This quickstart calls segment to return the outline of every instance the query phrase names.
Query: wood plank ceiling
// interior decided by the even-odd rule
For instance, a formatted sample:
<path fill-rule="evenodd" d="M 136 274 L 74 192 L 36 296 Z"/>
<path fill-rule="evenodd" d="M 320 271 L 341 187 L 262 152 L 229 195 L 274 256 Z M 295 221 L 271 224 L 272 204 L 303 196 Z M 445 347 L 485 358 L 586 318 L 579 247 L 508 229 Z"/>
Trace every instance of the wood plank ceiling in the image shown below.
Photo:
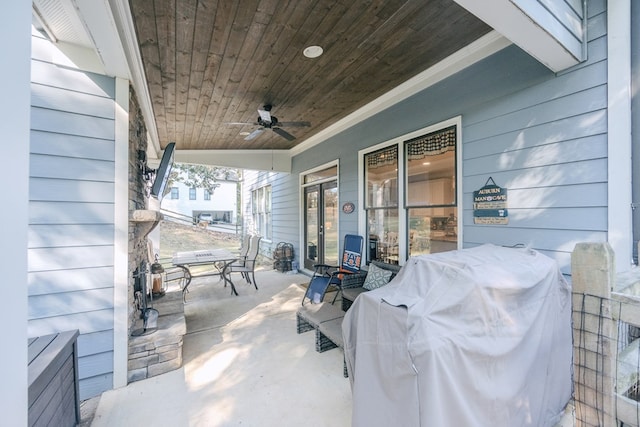
<path fill-rule="evenodd" d="M 489 27 L 451 0 L 340 0 L 252 0 L 230 1 L 202 0 L 129 0 L 153 105 L 161 146 L 175 140 L 177 149 L 289 149 L 441 60 L 490 31 Z M 310 122 L 310 127 L 283 127 L 297 139 L 291 141 L 268 129 L 253 139 L 245 140 L 246 136 L 257 129 L 258 108 L 266 104 L 274 105 L 271 113 L 282 122 Z M 325 53 L 314 60 L 302 55 L 304 47 L 320 45 Z"/>

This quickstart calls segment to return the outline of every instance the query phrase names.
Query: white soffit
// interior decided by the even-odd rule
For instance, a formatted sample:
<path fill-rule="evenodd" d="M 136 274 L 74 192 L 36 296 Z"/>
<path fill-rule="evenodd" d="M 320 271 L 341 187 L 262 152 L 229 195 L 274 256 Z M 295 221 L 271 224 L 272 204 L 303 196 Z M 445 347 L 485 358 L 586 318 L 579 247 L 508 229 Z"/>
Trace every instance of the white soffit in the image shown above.
<path fill-rule="evenodd" d="M 126 59 L 111 9 L 106 0 L 73 0 L 76 5 L 85 28 L 104 66 L 106 74 L 111 76 L 131 79 Z"/>
<path fill-rule="evenodd" d="M 460 5 L 499 32 L 554 72 L 559 72 L 579 63 L 582 58 L 582 41 L 568 37 L 565 41 L 566 45 L 551 34 L 550 30 L 543 27 L 531 16 L 526 13 L 510 0 L 453 0 Z M 532 7 L 542 8 L 541 4 L 534 2 L 527 3 Z M 559 26 L 553 19 L 549 19 L 547 24 Z"/>
<path fill-rule="evenodd" d="M 88 48 L 93 48 L 91 40 L 86 32 L 73 4 L 68 0 L 33 0 L 32 5 L 34 14 L 50 36 L 54 38 L 54 42 L 60 41 Z"/>
<path fill-rule="evenodd" d="M 107 0 L 33 0 L 33 15 L 37 22 L 36 27 L 42 27 L 50 37 L 52 42 L 56 43 L 61 50 L 70 55 L 71 59 L 79 66 L 90 71 L 102 73 L 110 76 L 130 79 L 130 74 L 112 14 Z M 81 58 L 82 53 L 76 47 L 92 50 L 99 57 L 100 67 L 90 65 L 89 58 Z"/>

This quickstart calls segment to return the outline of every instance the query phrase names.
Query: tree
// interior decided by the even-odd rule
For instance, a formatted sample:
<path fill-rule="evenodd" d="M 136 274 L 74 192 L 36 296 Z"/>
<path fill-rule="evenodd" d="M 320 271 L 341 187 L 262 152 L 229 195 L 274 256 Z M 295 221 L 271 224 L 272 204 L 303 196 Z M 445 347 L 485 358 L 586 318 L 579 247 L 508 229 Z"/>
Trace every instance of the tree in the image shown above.
<path fill-rule="evenodd" d="M 181 163 L 174 163 L 170 178 L 170 182 L 181 182 L 191 188 L 205 188 L 212 196 L 216 188 L 220 187 L 219 180 L 232 181 L 238 181 L 239 172 L 237 169 L 205 165 L 200 165 Z"/>

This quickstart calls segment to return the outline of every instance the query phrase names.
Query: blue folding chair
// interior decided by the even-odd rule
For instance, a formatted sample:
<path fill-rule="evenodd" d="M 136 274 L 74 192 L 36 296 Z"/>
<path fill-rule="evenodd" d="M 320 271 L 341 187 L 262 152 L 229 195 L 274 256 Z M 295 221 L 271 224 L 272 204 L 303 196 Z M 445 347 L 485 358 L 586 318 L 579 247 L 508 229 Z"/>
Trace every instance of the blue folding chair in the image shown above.
<path fill-rule="evenodd" d="M 319 303 L 324 300 L 324 296 L 330 286 L 333 286 L 337 288 L 332 304 L 336 301 L 338 295 L 342 290 L 342 279 L 345 275 L 359 272 L 362 258 L 363 238 L 357 235 L 346 234 L 345 238 L 341 263 L 339 266 L 335 266 L 324 264 L 318 264 L 314 265 L 314 273 L 302 301 L 303 306 L 307 298 L 313 303 Z"/>

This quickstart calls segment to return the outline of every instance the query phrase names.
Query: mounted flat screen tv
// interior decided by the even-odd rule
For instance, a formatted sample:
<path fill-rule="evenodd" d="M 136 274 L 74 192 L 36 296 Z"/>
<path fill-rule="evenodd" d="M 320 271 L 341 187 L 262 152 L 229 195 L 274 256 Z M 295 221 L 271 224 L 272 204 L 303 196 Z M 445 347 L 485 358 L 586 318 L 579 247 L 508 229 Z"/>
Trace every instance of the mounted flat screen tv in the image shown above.
<path fill-rule="evenodd" d="M 173 163 L 174 155 L 175 143 L 171 142 L 166 146 L 160 164 L 156 170 L 154 182 L 151 189 L 151 195 L 159 200 L 161 200 L 164 194 L 169 178 Z"/>

